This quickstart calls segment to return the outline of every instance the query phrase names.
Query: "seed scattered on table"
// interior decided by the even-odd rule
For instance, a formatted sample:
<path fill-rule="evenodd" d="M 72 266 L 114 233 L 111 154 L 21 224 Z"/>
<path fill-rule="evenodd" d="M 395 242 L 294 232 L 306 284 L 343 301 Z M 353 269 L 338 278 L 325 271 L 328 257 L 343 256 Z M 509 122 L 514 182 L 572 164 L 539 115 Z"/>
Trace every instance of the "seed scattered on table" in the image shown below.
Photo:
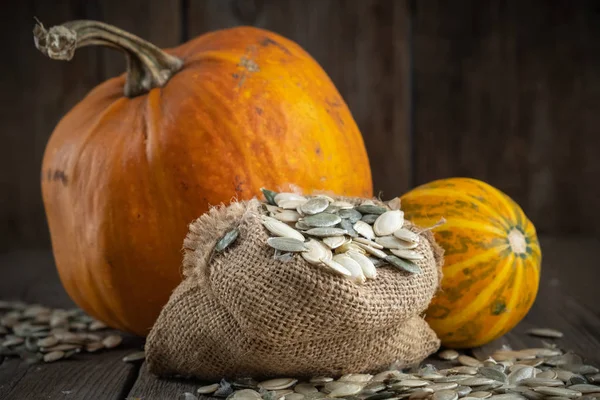
<path fill-rule="evenodd" d="M 561 338 L 563 337 L 563 333 L 557 330 L 552 329 L 548 328 L 535 328 L 527 331 L 527 334 L 534 336 L 542 337 L 547 338 Z"/>
<path fill-rule="evenodd" d="M 143 351 L 138 351 L 140 352 L 135 352 L 123 357 L 122 361 L 125 362 L 134 362 L 142 360 L 146 359 L 145 358 L 145 352 Z"/>

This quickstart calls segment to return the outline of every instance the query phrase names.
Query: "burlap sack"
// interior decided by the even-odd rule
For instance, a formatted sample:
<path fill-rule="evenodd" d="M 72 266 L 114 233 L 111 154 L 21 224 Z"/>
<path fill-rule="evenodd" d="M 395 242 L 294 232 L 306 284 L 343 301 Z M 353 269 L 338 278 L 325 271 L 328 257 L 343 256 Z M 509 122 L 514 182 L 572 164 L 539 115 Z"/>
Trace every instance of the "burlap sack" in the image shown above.
<path fill-rule="evenodd" d="M 274 250 L 265 243 L 269 235 L 260 221 L 261 207 L 258 199 L 214 208 L 191 224 L 184 245 L 183 273 L 185 278 L 162 311 L 147 339 L 146 356 L 151 372 L 161 376 L 180 375 L 209 380 L 247 376 L 255 377 L 328 375 L 337 376 L 344 373 L 375 372 L 392 364 L 409 365 L 420 361 L 439 348 L 439 340 L 421 316 L 441 282 L 442 251 L 429 232 L 425 232 L 417 250 L 426 256 L 419 264 L 422 274 L 411 275 L 389 266 L 380 267 L 376 278 L 359 285 L 306 262 L 302 257 L 296 256 L 286 262 L 274 258 Z M 235 225 L 241 233 L 235 243 L 222 254 L 211 254 L 218 239 Z"/>

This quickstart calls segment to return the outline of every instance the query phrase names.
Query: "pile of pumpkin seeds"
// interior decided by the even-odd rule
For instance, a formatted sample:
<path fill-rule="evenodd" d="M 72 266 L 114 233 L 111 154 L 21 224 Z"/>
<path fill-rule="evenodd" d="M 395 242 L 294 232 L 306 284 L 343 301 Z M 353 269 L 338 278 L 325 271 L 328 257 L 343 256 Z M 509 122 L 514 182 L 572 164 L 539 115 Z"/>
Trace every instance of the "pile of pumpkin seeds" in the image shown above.
<path fill-rule="evenodd" d="M 99 321 L 92 318 L 79 309 L 54 309 L 36 304 L 27 304 L 16 301 L 0 301 L 0 357 L 19 357 L 29 363 L 46 362 L 52 362 L 71 357 L 82 352 L 97 352 L 103 349 L 110 349 L 118 346 L 122 341 L 122 336 L 112 333 L 108 333 L 106 325 Z"/>
<path fill-rule="evenodd" d="M 331 398 L 351 400 L 479 400 L 483 399 L 498 400 L 566 400 L 570 399 L 589 400 L 600 400 L 600 374 L 598 368 L 584 364 L 582 357 L 570 352 L 564 352 L 552 344 L 544 342 L 542 347 L 515 350 L 505 347 L 495 352 L 487 360 L 480 360 L 451 349 L 445 349 L 438 352 L 436 356 L 447 363 L 449 368 L 439 369 L 430 364 L 402 370 L 394 368 L 375 374 L 347 374 L 336 380 L 330 377 L 317 377 L 304 381 L 291 378 L 279 378 L 260 382 L 247 378 L 210 384 L 199 387 L 196 393 L 183 393 L 180 398 L 187 400 L 197 400 L 201 395 L 234 400 L 314 400 L 324 398 Z M 533 335 L 557 338 L 556 330 L 541 329 L 528 332 Z"/>
<path fill-rule="evenodd" d="M 423 259 L 423 254 L 415 250 L 421 239 L 420 235 L 404 227 L 404 214 L 400 208 L 400 198 L 395 198 L 381 206 L 368 199 L 357 205 L 344 201 L 337 201 L 327 195 L 306 196 L 286 192 L 278 193 L 262 188 L 266 200 L 263 205 L 262 223 L 271 236 L 267 241 L 268 245 L 275 249 L 275 257 L 283 261 L 289 260 L 296 254 L 300 254 L 307 262 L 324 268 L 328 271 L 345 277 L 357 283 L 363 283 L 368 279 L 374 279 L 377 274 L 376 268 L 383 265 L 390 265 L 409 274 L 417 274 L 421 272 L 420 267 L 414 262 Z M 239 233 L 236 228 L 224 234 L 215 247 L 215 251 L 220 252 L 224 250 L 236 240 Z"/>

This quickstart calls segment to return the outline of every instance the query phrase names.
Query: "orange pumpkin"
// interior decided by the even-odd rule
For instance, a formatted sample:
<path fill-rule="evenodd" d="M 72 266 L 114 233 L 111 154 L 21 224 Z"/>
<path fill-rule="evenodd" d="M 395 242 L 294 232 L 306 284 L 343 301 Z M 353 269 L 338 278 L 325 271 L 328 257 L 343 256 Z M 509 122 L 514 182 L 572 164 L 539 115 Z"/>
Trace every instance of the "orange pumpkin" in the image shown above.
<path fill-rule="evenodd" d="M 436 240 L 445 251 L 445 260 L 441 289 L 432 301 L 425 317 L 446 347 L 465 348 L 483 345 L 508 332 L 527 314 L 537 295 L 541 268 L 541 252 L 534 226 L 527 218 L 520 207 L 504 193 L 485 183 L 474 179 L 460 178 L 449 178 L 435 181 L 418 187 L 401 197 L 401 203 L 407 219 L 421 226 L 432 226 L 444 216 L 447 222 L 434 229 Z"/>
<path fill-rule="evenodd" d="M 47 57 L 70 60 L 76 48 L 99 43 L 123 50 L 128 57 L 128 74 L 103 82 L 61 119 L 47 144 L 42 167 L 42 191 L 56 264 L 64 287 L 73 300 L 87 312 L 111 326 L 145 336 L 174 287 L 180 282 L 181 251 L 188 224 L 213 205 L 260 195 L 260 187 L 288 190 L 295 188 L 307 192 L 326 190 L 349 196 L 372 196 L 370 167 L 361 134 L 344 101 L 322 68 L 300 46 L 274 33 L 251 27 L 241 27 L 209 33 L 166 52 L 139 38 L 111 26 L 96 21 L 75 21 L 47 30 L 39 24 L 34 31 L 36 45 Z"/>

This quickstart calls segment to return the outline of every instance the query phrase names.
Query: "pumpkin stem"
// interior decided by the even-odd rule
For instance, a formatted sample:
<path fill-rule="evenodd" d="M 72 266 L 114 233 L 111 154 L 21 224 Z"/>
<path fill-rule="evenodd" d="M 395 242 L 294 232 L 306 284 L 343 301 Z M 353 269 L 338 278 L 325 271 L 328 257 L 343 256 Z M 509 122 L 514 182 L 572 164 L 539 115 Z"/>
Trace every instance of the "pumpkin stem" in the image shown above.
<path fill-rule="evenodd" d="M 169 79 L 183 66 L 183 60 L 168 54 L 154 45 L 132 34 L 110 25 L 98 21 L 86 20 L 80 20 L 72 21 L 46 29 L 38 19 L 33 31 L 35 45 L 37 49 L 50 58 L 58 60 L 70 60 L 73 56 L 76 49 L 82 47 L 90 45 L 102 45 L 123 51 L 127 58 L 127 73 L 124 94 L 128 97 L 134 97 L 149 92 L 151 89 L 164 86 Z"/>

